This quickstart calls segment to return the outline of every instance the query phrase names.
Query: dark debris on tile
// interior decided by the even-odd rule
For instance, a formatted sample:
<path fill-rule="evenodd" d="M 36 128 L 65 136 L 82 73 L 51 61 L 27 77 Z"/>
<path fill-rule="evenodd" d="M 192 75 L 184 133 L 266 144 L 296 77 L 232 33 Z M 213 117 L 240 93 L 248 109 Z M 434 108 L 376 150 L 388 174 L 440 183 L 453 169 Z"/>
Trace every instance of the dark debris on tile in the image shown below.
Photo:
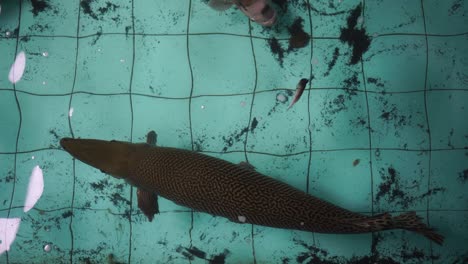
<path fill-rule="evenodd" d="M 464 171 L 458 173 L 458 178 L 462 183 L 466 183 L 468 179 L 468 169 L 467 169 L 463 170 Z"/>
<path fill-rule="evenodd" d="M 415 180 L 412 181 L 410 186 L 405 185 L 400 182 L 401 177 L 398 171 L 393 168 L 393 166 L 390 166 L 386 169 L 382 168 L 378 171 L 383 182 L 379 184 L 375 200 L 378 202 L 384 199 L 389 203 L 395 204 L 400 206 L 405 209 L 407 209 L 412 205 L 417 202 L 419 202 L 429 196 L 437 194 L 437 193 L 446 191 L 446 188 L 435 187 L 420 195 L 412 195 L 412 189 L 416 188 L 420 184 Z"/>
<path fill-rule="evenodd" d="M 108 14 L 109 13 L 116 11 L 116 10 L 121 7 L 110 2 L 109 1 L 105 2 L 105 5 L 100 7 L 94 7 L 94 4 L 95 0 L 83 0 L 79 3 L 83 11 L 83 13 L 87 15 L 96 20 L 102 20 L 104 16 Z M 113 20 L 117 22 L 120 20 L 120 16 L 114 16 L 116 17 L 112 17 L 112 21 Z M 92 6 L 93 3 L 93 8 Z"/>
<path fill-rule="evenodd" d="M 254 133 L 254 131 L 257 127 L 259 123 L 255 116 L 253 117 L 251 125 L 243 128 L 239 131 L 236 131 L 232 133 L 227 136 L 222 136 L 222 138 L 225 144 L 222 151 L 225 152 L 237 142 L 240 142 L 243 138 L 244 135 L 249 132 Z"/>
<path fill-rule="evenodd" d="M 360 60 L 363 54 L 368 50 L 371 43 L 371 40 L 367 34 L 365 28 L 359 28 L 361 29 L 356 28 L 358 20 L 362 12 L 362 7 L 360 3 L 351 13 L 347 20 L 347 27 L 341 29 L 340 41 L 347 43 L 351 46 L 353 50 L 351 59 L 350 60 L 350 64 L 357 64 Z"/>
<path fill-rule="evenodd" d="M 39 13 L 44 12 L 45 12 L 51 8 L 51 7 L 48 1 L 46 0 L 31 0 L 32 8 L 31 12 L 32 12 L 34 16 L 37 16 Z"/>
<path fill-rule="evenodd" d="M 226 259 L 230 254 L 231 252 L 227 249 L 225 249 L 222 253 L 209 256 L 209 258 L 206 252 L 194 246 L 187 248 L 188 247 L 179 246 L 176 250 L 176 252 L 181 254 L 190 261 L 195 260 L 195 258 L 202 259 L 208 261 L 209 264 L 222 264 L 226 263 Z"/>

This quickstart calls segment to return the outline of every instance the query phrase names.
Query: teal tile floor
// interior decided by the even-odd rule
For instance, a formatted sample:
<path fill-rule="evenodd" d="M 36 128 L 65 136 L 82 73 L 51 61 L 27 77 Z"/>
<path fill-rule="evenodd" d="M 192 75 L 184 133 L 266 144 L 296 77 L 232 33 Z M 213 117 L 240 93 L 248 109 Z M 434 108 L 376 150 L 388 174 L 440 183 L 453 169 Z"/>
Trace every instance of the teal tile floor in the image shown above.
<path fill-rule="evenodd" d="M 222 13 L 212 10 L 201 0 L 148 1 L 119 0 L 113 1 L 1 0 L 0 22 L 0 219 L 21 218 L 19 231 L 9 250 L 0 255 L 0 264 L 29 263 L 343 263 L 468 263 L 468 121 L 468 2 L 464 0 L 437 1 L 375 0 L 275 1 L 279 16 L 278 23 L 270 29 L 251 22 L 234 7 Z M 157 131 L 159 145 L 195 150 L 237 163 L 248 160 L 257 170 L 331 202 L 357 212 L 375 214 L 387 211 L 398 213 L 413 210 L 446 237 L 445 245 L 438 246 L 415 234 L 399 230 L 372 234 L 344 235 L 317 234 L 232 223 L 226 219 L 192 211 L 164 199 L 159 199 L 161 213 L 150 223 L 137 207 L 135 188 L 74 160 L 59 147 L 61 137 L 86 137 L 143 142 L 149 129 Z M 38 164 L 44 172 L 44 192 L 34 208 L 24 214 L 23 204 L 31 171 Z M 26 54 L 26 68 L 21 80 L 13 85 L 7 77 L 16 56 L 21 52 Z M 312 79 L 301 99 L 288 111 L 296 83 L 302 78 Z M 290 48 L 290 38 L 303 32 L 310 37 L 303 48 Z M 362 37 L 354 46 L 345 41 L 345 30 Z M 370 46 L 357 50 L 367 37 Z M 278 95 L 288 98 L 287 103 L 277 100 Z"/>

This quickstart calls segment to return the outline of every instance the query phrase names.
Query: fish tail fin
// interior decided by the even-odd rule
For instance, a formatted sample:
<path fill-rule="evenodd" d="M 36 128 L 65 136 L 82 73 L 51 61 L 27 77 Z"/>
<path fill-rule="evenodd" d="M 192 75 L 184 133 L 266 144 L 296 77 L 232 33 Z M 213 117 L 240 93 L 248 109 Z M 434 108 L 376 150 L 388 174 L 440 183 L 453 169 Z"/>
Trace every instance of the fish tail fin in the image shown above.
<path fill-rule="evenodd" d="M 354 225 L 360 228 L 364 228 L 370 231 L 380 231 L 394 229 L 402 229 L 418 233 L 440 245 L 442 245 L 444 238 L 443 236 L 435 232 L 435 229 L 429 227 L 422 222 L 422 218 L 420 217 L 414 212 L 409 212 L 393 217 L 392 217 L 390 213 L 385 213 L 377 215 L 355 222 Z"/>
<path fill-rule="evenodd" d="M 407 212 L 392 218 L 393 223 L 395 228 L 399 228 L 418 233 L 422 235 L 436 243 L 442 245 L 444 240 L 444 236 L 440 235 L 441 234 L 436 233 L 435 229 L 428 226 L 422 222 L 422 218 L 420 217 L 414 212 Z"/>

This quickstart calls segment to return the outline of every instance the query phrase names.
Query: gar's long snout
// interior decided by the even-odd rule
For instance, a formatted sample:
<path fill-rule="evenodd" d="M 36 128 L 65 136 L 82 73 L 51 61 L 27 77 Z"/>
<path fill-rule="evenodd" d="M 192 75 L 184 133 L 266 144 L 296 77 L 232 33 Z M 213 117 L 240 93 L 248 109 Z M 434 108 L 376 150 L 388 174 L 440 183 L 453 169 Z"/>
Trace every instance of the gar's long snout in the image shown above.
<path fill-rule="evenodd" d="M 114 141 L 108 141 L 92 139 L 82 139 L 64 138 L 60 140 L 61 147 L 75 158 L 103 172 L 118 178 L 126 178 L 129 173 L 129 167 L 132 161 L 131 156 L 134 147 L 130 144 L 126 142 Z"/>

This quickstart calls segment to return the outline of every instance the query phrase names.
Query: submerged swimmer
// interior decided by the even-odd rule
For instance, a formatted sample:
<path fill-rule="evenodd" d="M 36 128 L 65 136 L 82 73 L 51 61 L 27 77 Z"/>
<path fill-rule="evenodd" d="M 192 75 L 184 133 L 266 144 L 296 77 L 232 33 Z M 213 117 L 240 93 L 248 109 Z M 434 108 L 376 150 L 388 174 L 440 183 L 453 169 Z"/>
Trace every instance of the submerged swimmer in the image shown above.
<path fill-rule="evenodd" d="M 272 26 L 276 21 L 276 12 L 268 0 L 209 0 L 208 5 L 212 8 L 218 11 L 224 11 L 228 9 L 233 5 L 235 5 L 248 17 L 253 21 L 261 25 L 266 26 Z"/>

